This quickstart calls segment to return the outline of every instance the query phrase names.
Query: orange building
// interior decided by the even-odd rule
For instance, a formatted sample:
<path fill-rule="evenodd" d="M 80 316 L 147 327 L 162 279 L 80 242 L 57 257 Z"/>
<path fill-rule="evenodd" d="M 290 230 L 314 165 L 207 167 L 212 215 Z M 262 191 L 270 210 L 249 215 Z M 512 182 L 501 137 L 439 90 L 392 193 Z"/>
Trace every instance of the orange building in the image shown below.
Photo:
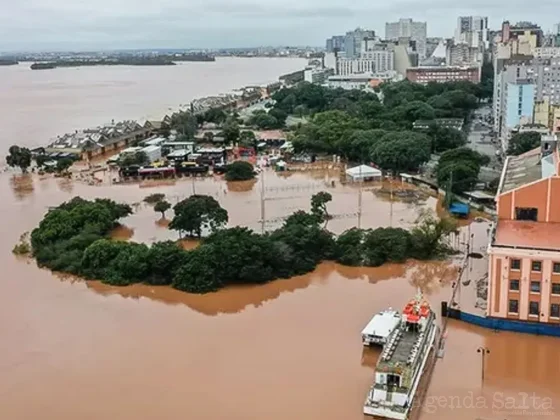
<path fill-rule="evenodd" d="M 487 313 L 488 317 L 540 323 L 560 324 L 560 156 L 556 136 L 543 136 L 541 147 L 516 157 L 508 157 L 504 166 L 496 198 L 498 216 L 488 249 L 489 259 L 489 283 Z"/>

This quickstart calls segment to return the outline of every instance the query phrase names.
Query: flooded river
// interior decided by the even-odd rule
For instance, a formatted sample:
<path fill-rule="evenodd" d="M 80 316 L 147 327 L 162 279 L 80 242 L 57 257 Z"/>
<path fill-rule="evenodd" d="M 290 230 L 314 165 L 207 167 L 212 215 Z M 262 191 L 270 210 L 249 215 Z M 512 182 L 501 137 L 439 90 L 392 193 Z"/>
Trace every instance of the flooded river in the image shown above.
<path fill-rule="evenodd" d="M 78 195 L 87 198 L 106 197 L 132 204 L 155 192 L 165 193 L 172 204 L 194 192 L 213 195 L 229 212 L 231 225 L 241 224 L 260 231 L 261 204 L 264 192 L 266 230 L 282 224 L 282 218 L 299 209 L 308 209 L 311 194 L 325 189 L 333 194 L 328 228 L 337 233 L 357 224 L 358 196 L 356 188 L 340 185 L 337 173 L 288 174 L 283 176 L 267 172 L 262 181 L 231 184 L 212 178 L 158 186 L 142 185 L 89 186 L 67 180 L 14 175 L 16 171 L 0 174 L 0 212 L 2 219 L 0 302 L 0 419 L 5 420 L 160 420 L 363 420 L 362 405 L 372 381 L 378 351 L 363 349 L 359 333 L 374 313 L 391 306 L 400 309 L 420 286 L 439 313 L 440 302 L 449 299 L 458 266 L 450 262 L 416 262 L 372 268 L 353 268 L 325 262 L 308 275 L 252 287 L 237 287 L 202 296 L 185 294 L 169 288 L 137 285 L 121 289 L 53 274 L 38 268 L 34 262 L 14 257 L 10 251 L 22 233 L 35 227 L 49 207 Z M 280 74 L 299 69 L 305 61 L 263 59 L 259 61 L 219 59 L 216 63 L 192 63 L 166 68 L 87 68 L 32 72 L 21 66 L 0 69 L 1 106 L 0 147 L 4 149 L 11 143 L 39 145 L 53 135 L 114 119 L 146 117 L 197 97 L 253 83 L 272 81 Z M 421 420 L 446 420 L 560 418 L 560 368 L 557 339 L 485 330 L 456 321 L 449 321 L 444 358 L 438 360 L 421 415 Z M 390 200 L 367 189 L 363 193 L 361 227 L 411 226 L 420 208 L 436 208 L 436 200 L 429 197 L 417 204 Z M 140 203 L 114 234 L 115 239 L 148 242 L 178 238 L 149 206 Z M 484 260 L 477 260 L 467 271 L 475 279 L 485 272 Z M 481 378 L 480 346 L 488 347 L 484 383 Z M 470 229 L 484 235 L 487 225 L 474 222 Z M 522 391 L 542 400 L 522 400 Z M 506 396 L 515 397 L 513 405 L 504 406 Z M 484 241 L 476 245 L 478 252 L 484 248 Z M 464 224 L 463 241 L 469 228 Z"/>
<path fill-rule="evenodd" d="M 139 120 L 158 119 L 197 98 L 225 93 L 244 86 L 263 84 L 277 81 L 280 75 L 303 69 L 308 60 L 296 58 L 218 58 L 213 63 L 182 62 L 174 66 L 118 66 L 63 68 L 41 71 L 29 70 L 30 63 L 0 67 L 0 156 L 4 156 L 5 150 L 12 144 L 30 146 L 44 146 L 52 137 L 76 130 L 107 123 L 112 120 L 133 119 Z"/>
<path fill-rule="evenodd" d="M 440 302 L 449 298 L 457 267 L 447 262 L 416 263 L 369 268 L 352 268 L 324 262 L 311 274 L 255 287 L 237 287 L 202 296 L 190 295 L 164 287 L 136 285 L 121 289 L 100 284 L 61 277 L 37 268 L 35 263 L 15 258 L 10 251 L 22 232 L 33 229 L 47 208 L 75 195 L 108 197 L 135 204 L 151 192 L 163 192 L 173 201 L 192 193 L 192 181 L 150 188 L 135 185 L 94 187 L 53 178 L 0 176 L 0 211 L 5 220 L 0 255 L 3 271 L 0 304 L 0 419 L 15 419 L 188 419 L 363 420 L 362 406 L 379 352 L 361 348 L 360 331 L 373 314 L 389 306 L 401 308 L 420 286 L 439 312 Z M 453 321 L 449 323 L 444 359 L 438 360 L 421 419 L 530 418 L 499 411 L 500 402 L 509 394 L 522 404 L 518 392 L 536 393 L 540 398 L 550 398 L 556 408 L 560 402 L 560 370 L 557 339 L 490 331 Z M 335 232 L 356 224 L 357 190 L 349 186 L 326 187 L 325 174 L 280 176 L 267 172 L 265 176 L 265 209 L 270 219 L 279 219 L 298 208 L 308 208 L 309 195 L 319 187 L 334 194 L 328 210 L 336 217 L 328 223 Z M 259 230 L 261 181 L 233 186 L 212 178 L 194 182 L 196 192 L 214 195 L 230 213 L 230 224 L 243 224 Z M 435 199 L 429 198 L 418 206 L 380 199 L 366 188 L 363 194 L 362 227 L 408 226 L 415 220 L 417 207 L 435 208 Z M 121 240 L 151 241 L 177 237 L 150 207 L 140 203 L 116 235 Z M 490 349 L 482 388 L 480 355 L 475 350 L 482 345 Z M 558 418 L 557 410 L 547 418 Z"/>

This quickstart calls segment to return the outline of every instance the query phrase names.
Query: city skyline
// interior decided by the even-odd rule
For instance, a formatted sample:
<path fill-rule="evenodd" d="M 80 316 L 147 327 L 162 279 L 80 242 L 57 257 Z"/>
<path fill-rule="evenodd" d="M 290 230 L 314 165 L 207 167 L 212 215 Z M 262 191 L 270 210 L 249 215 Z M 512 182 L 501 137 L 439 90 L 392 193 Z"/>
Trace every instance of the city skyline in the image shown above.
<path fill-rule="evenodd" d="M 316 3 L 309 0 L 305 2 L 260 3 L 241 0 L 225 2 L 218 0 L 203 1 L 196 0 L 186 5 L 174 0 L 165 0 L 156 4 L 126 0 L 117 3 L 101 0 L 94 3 L 79 3 L 66 0 L 23 0 L 16 3 L 6 4 L 0 19 L 0 51 L 31 50 L 35 51 L 75 49 L 86 50 L 163 48 L 225 48 L 256 47 L 266 45 L 298 45 L 323 46 L 325 39 L 335 33 L 343 33 L 357 27 L 372 29 L 382 35 L 386 23 L 405 18 L 428 22 L 428 37 L 453 37 L 458 16 L 480 15 L 489 17 L 489 27 L 497 30 L 503 20 L 517 21 L 530 20 L 537 22 L 548 32 L 556 22 L 556 0 L 542 0 L 537 9 L 520 0 L 487 2 L 477 0 L 459 8 L 452 0 L 433 0 L 421 3 L 410 0 L 398 0 L 389 4 L 372 5 L 364 0 L 344 6 L 331 0 Z"/>

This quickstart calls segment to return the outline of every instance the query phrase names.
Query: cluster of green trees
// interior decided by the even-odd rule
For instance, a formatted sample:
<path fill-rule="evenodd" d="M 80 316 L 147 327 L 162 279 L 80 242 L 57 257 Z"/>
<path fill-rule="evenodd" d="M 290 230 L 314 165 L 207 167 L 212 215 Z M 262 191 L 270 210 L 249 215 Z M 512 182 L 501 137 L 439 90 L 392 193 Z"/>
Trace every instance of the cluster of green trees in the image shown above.
<path fill-rule="evenodd" d="M 461 147 L 444 152 L 440 157 L 437 168 L 437 179 L 439 187 L 446 188 L 450 185 L 452 193 L 459 193 L 470 190 L 474 187 L 477 181 L 481 166 L 485 165 L 489 163 L 490 158 L 466 147 Z"/>
<path fill-rule="evenodd" d="M 6 163 L 11 167 L 18 167 L 25 173 L 31 165 L 33 157 L 31 151 L 27 148 L 14 145 L 9 148 L 8 154 L 6 157 Z M 40 169 L 50 173 L 65 173 L 73 165 L 74 160 L 70 158 L 64 158 L 56 160 L 56 165 L 45 165 L 47 161 L 51 160 L 44 154 L 39 154 L 34 157 L 37 167 Z"/>
<path fill-rule="evenodd" d="M 171 208 L 171 204 L 165 200 L 165 194 L 161 193 L 155 193 L 149 195 L 145 197 L 143 201 L 148 204 L 153 205 L 154 211 L 161 214 L 163 219 L 165 217 L 165 212 Z"/>
<path fill-rule="evenodd" d="M 467 82 L 432 83 L 425 86 L 404 81 L 399 83 L 383 84 L 379 93 L 384 98 L 382 103 L 376 93 L 353 90 L 332 89 L 306 83 L 276 92 L 273 96 L 275 103 L 269 114 L 278 110 L 297 115 L 310 115 L 309 122 L 298 127 L 293 134 L 292 141 L 296 152 L 337 154 L 353 161 L 375 161 L 382 169 L 395 171 L 416 170 L 429 159 L 431 152 L 439 153 L 464 145 L 467 139 L 463 132 L 450 128 L 438 127 L 435 120 L 439 118 L 456 118 L 467 119 L 478 104 L 483 94 L 477 85 Z M 428 129 L 421 132 L 412 130 L 414 122 L 419 120 L 432 121 Z"/>
<path fill-rule="evenodd" d="M 446 251 L 444 237 L 455 229 L 447 221 L 426 217 L 411 231 L 393 228 L 369 230 L 352 229 L 337 237 L 319 225 L 327 217 L 326 204 L 332 198 L 326 193 L 314 197 L 311 214 L 301 211 L 292 214 L 279 229 L 262 235 L 242 227 L 219 229 L 227 220 L 227 212 L 210 196 L 192 196 L 175 206 L 174 228 L 200 237 L 202 227 L 207 226 L 212 232 L 197 248 L 187 251 L 171 240 L 150 245 L 110 240 L 108 236 L 120 219 L 132 213 L 130 206 L 103 199 L 89 201 L 77 197 L 49 211 L 31 235 L 33 254 L 41 266 L 117 285 L 125 285 L 140 282 L 157 285 L 171 285 L 178 289 L 194 293 L 206 293 L 228 285 L 262 283 L 279 278 L 285 278 L 311 271 L 323 260 L 336 260 L 344 264 L 377 266 L 389 261 L 403 261 L 410 257 L 428 259 Z"/>
<path fill-rule="evenodd" d="M 248 162 L 244 161 L 236 161 L 226 166 L 225 179 L 228 181 L 241 181 L 253 179 L 255 176 L 255 171 L 252 164 Z"/>
<path fill-rule="evenodd" d="M 541 142 L 541 134 L 533 131 L 528 132 L 516 133 L 510 139 L 507 151 L 508 155 L 518 156 L 529 151 L 534 149 L 540 146 Z"/>
<path fill-rule="evenodd" d="M 6 157 L 6 163 L 11 167 L 18 167 L 25 173 L 31 165 L 32 157 L 31 151 L 27 148 L 14 145 L 9 148 L 8 154 Z"/>
<path fill-rule="evenodd" d="M 124 168 L 135 165 L 142 166 L 150 164 L 150 160 L 148 156 L 145 152 L 140 150 L 132 153 L 127 153 L 120 156 L 117 163 L 119 167 Z"/>

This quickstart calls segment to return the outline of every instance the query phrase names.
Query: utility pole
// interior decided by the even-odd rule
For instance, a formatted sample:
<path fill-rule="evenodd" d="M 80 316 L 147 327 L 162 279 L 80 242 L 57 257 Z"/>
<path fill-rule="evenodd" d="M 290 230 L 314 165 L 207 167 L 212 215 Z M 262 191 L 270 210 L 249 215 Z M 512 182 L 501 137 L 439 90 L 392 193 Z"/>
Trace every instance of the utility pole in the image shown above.
<path fill-rule="evenodd" d="M 490 353 L 489 349 L 483 346 L 482 346 L 477 349 L 477 352 L 481 354 L 481 377 L 482 385 L 484 384 L 485 372 L 485 356 Z"/>
<path fill-rule="evenodd" d="M 363 183 L 362 174 L 362 164 L 360 164 L 359 171 L 359 175 L 360 179 L 359 180 L 359 186 L 358 207 L 358 229 L 361 229 L 361 225 L 362 205 L 362 181 Z"/>
<path fill-rule="evenodd" d="M 191 174 L 192 180 L 192 194 L 195 195 L 196 195 L 195 180 L 195 174 L 193 174 L 195 173 Z"/>
<path fill-rule="evenodd" d="M 393 182 L 392 184 L 393 179 L 391 179 L 389 180 L 390 184 L 390 227 L 392 227 L 393 219 Z"/>
<path fill-rule="evenodd" d="M 265 191 L 264 174 L 264 170 L 261 170 L 261 195 L 260 199 L 261 203 L 261 233 L 264 234 L 265 230 Z"/>
<path fill-rule="evenodd" d="M 451 171 L 449 181 L 447 187 L 445 198 L 446 210 L 450 208 L 449 207 L 451 203 L 451 199 L 453 180 L 453 171 Z"/>

